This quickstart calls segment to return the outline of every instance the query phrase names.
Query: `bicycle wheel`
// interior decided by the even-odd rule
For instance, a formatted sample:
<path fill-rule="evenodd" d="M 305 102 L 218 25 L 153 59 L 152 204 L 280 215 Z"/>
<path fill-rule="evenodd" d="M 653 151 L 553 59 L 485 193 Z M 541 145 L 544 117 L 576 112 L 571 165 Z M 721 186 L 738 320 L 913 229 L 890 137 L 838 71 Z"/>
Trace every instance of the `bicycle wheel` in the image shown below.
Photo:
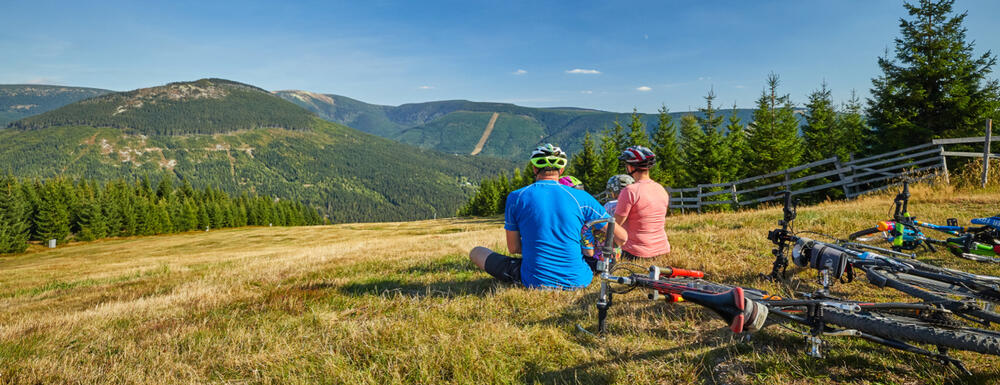
<path fill-rule="evenodd" d="M 1000 314 L 991 311 L 995 305 L 991 296 L 957 285 L 904 273 L 880 271 L 873 269 L 866 269 L 866 274 L 871 282 L 877 286 L 882 287 L 886 286 L 927 302 L 940 305 L 956 313 L 991 323 L 1000 323 Z M 969 302 L 974 303 L 978 309 L 969 307 Z"/>
<path fill-rule="evenodd" d="M 986 330 L 965 327 L 947 328 L 933 325 L 914 319 L 869 312 L 850 312 L 833 308 L 823 308 L 822 321 L 829 324 L 859 331 L 884 338 L 909 341 L 954 349 L 994 355 L 1000 355 L 1000 334 Z"/>
<path fill-rule="evenodd" d="M 883 232 L 877 228 L 879 227 L 873 227 L 862 230 L 853 233 L 848 236 L 849 240 L 868 241 L 876 240 L 880 237 L 872 236 Z"/>

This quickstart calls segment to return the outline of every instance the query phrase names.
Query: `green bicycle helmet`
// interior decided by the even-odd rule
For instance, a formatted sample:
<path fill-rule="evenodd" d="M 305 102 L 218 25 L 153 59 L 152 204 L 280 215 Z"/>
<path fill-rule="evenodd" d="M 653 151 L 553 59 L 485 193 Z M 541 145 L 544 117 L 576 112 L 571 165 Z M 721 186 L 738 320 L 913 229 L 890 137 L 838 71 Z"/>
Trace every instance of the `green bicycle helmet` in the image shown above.
<path fill-rule="evenodd" d="M 532 165 L 540 170 L 555 170 L 564 168 L 567 165 L 568 161 L 566 153 L 560 148 L 549 143 L 538 147 L 531 153 L 530 162 Z"/>

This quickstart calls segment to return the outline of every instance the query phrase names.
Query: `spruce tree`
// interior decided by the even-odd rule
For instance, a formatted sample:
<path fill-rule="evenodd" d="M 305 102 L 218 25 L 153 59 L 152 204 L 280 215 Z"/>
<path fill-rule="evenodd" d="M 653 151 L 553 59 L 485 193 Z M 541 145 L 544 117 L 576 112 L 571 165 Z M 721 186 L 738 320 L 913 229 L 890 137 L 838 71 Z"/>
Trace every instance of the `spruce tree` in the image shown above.
<path fill-rule="evenodd" d="M 725 139 L 722 133 L 721 128 L 724 118 L 713 105 L 715 97 L 714 91 L 710 90 L 705 97 L 706 107 L 698 109 L 703 114 L 695 119 L 704 135 L 695 136 L 695 141 L 690 148 L 693 152 L 688 158 L 687 170 L 697 184 L 714 184 L 731 181 L 732 173 L 729 167 L 729 161 L 730 152 Z"/>
<path fill-rule="evenodd" d="M 878 131 L 879 150 L 897 149 L 926 143 L 935 138 L 982 136 L 986 118 L 996 117 L 1000 103 L 1000 89 L 996 80 L 987 78 L 997 58 L 988 50 L 980 56 L 973 55 L 974 44 L 966 41 L 966 29 L 963 25 L 967 12 L 952 14 L 953 0 L 920 0 L 916 5 L 907 3 L 903 5 L 910 17 L 900 19 L 900 37 L 895 39 L 895 57 L 879 57 L 878 62 L 882 74 L 872 80 L 871 96 L 868 100 L 869 124 Z"/>
<path fill-rule="evenodd" d="M 685 179 L 681 151 L 677 137 L 677 129 L 670 113 L 664 104 L 658 111 L 658 124 L 656 129 L 653 134 L 651 148 L 657 157 L 657 162 L 655 167 L 651 169 L 651 178 L 665 186 L 677 186 L 679 182 Z"/>
<path fill-rule="evenodd" d="M 750 158 L 748 163 L 751 175 L 761 175 L 793 167 L 800 164 L 802 149 L 801 141 L 798 135 L 798 121 L 794 112 L 794 107 L 788 95 L 778 95 L 777 89 L 780 82 L 778 76 L 772 73 L 767 78 L 767 88 L 762 93 L 757 102 L 757 107 L 752 115 L 754 120 L 748 127 L 748 146 L 752 149 Z"/>
<path fill-rule="evenodd" d="M 642 120 L 642 115 L 638 113 L 636 108 L 634 107 L 633 111 L 630 117 L 628 139 L 629 145 L 640 145 L 648 148 L 651 147 L 651 143 L 643 121 Z"/>
<path fill-rule="evenodd" d="M 699 167 L 700 147 L 704 141 L 704 132 L 699 125 L 696 117 L 692 114 L 682 115 L 680 129 L 680 149 L 683 157 L 681 157 L 684 170 L 683 179 L 678 181 L 685 186 L 693 186 L 699 183 L 698 179 L 700 176 L 695 169 Z"/>
<path fill-rule="evenodd" d="M 41 195 L 41 201 L 35 218 L 36 238 L 41 241 L 46 242 L 51 239 L 55 239 L 59 244 L 64 243 L 67 237 L 70 233 L 70 224 L 69 213 L 66 204 L 62 200 L 60 195 L 55 191 L 56 187 L 51 184 L 46 184 L 44 188 L 45 193 Z"/>
<path fill-rule="evenodd" d="M 845 144 L 836 123 L 836 113 L 833 107 L 831 92 L 824 81 L 819 89 L 810 94 L 806 106 L 806 123 L 801 129 L 804 142 L 803 162 L 811 162 L 821 160 L 834 156 L 838 156 L 842 159 L 850 153 L 841 147 Z"/>
<path fill-rule="evenodd" d="M 748 169 L 747 162 L 750 152 L 747 141 L 746 130 L 741 118 L 736 114 L 737 108 L 735 102 L 730 116 L 729 116 L 726 127 L 726 139 L 727 145 L 730 151 L 729 162 L 728 161 L 730 172 L 734 179 L 742 179 L 748 177 Z"/>
<path fill-rule="evenodd" d="M 868 152 L 872 143 L 872 133 L 867 123 L 860 100 L 857 96 L 855 91 L 851 90 L 851 96 L 843 105 L 839 114 L 837 114 L 836 123 L 837 130 L 842 142 L 842 149 L 845 154 L 843 159 L 849 159 L 854 155 Z"/>
<path fill-rule="evenodd" d="M 76 234 L 77 239 L 84 241 L 91 241 L 103 238 L 107 235 L 107 225 L 105 222 L 101 207 L 96 201 L 87 201 L 82 205 L 80 213 L 78 217 L 78 226 L 79 230 Z"/>
<path fill-rule="evenodd" d="M 583 146 L 580 152 L 572 158 L 572 165 L 569 172 L 583 182 L 587 191 L 593 194 L 604 190 L 606 180 L 600 180 L 598 173 L 598 165 L 599 163 L 598 154 L 595 149 L 595 144 L 591 134 L 588 132 L 584 135 Z"/>
<path fill-rule="evenodd" d="M 26 250 L 30 236 L 29 213 L 28 204 L 21 195 L 21 190 L 12 177 L 0 177 L 0 253 L 18 253 Z"/>

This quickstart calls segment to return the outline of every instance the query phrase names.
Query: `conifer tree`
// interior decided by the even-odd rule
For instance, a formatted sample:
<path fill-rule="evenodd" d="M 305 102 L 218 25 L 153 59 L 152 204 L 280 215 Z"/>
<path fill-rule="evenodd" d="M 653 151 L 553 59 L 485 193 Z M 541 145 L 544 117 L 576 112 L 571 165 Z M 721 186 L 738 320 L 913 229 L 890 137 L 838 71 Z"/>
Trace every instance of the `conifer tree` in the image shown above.
<path fill-rule="evenodd" d="M 698 123 L 697 118 L 692 114 L 682 115 L 680 129 L 680 146 L 682 157 L 681 157 L 684 170 L 683 179 L 679 180 L 680 184 L 687 186 L 692 186 L 699 183 L 697 180 L 697 171 L 693 171 L 693 167 L 697 167 L 699 161 L 698 157 L 700 151 L 699 147 L 704 140 L 705 135 Z"/>
<path fill-rule="evenodd" d="M 696 120 L 703 134 L 693 138 L 694 142 L 689 148 L 692 152 L 688 157 L 687 170 L 696 184 L 715 184 L 730 181 L 732 177 L 729 158 L 730 152 L 721 130 L 724 118 L 713 105 L 715 97 L 714 91 L 710 90 L 705 97 L 706 107 L 698 109 L 702 114 L 701 118 L 697 116 Z"/>
<path fill-rule="evenodd" d="M 966 29 L 963 25 L 967 12 L 952 14 L 953 0 L 919 0 L 916 5 L 907 3 L 903 5 L 911 18 L 900 18 L 900 37 L 895 39 L 895 57 L 880 57 L 877 62 L 883 73 L 872 80 L 871 96 L 868 100 L 869 124 L 878 131 L 879 149 L 888 150 L 923 144 L 935 138 L 982 136 L 985 119 L 997 116 L 1000 99 L 1000 87 L 996 80 L 987 78 L 996 62 L 996 57 L 988 50 L 978 57 L 973 54 L 974 44 L 966 41 Z"/>
<path fill-rule="evenodd" d="M 107 225 L 105 222 L 101 207 L 96 201 L 87 201 L 82 205 L 80 213 L 78 217 L 78 226 L 79 230 L 76 234 L 76 238 L 82 241 L 90 241 L 106 237 Z"/>
<path fill-rule="evenodd" d="M 636 108 L 634 107 L 633 111 L 630 117 L 630 121 L 628 126 L 629 130 L 628 137 L 629 135 L 629 146 L 634 145 L 640 145 L 648 148 L 651 147 L 651 143 L 643 121 L 642 120 L 642 115 L 638 113 Z"/>
<path fill-rule="evenodd" d="M 652 178 L 664 186 L 678 186 L 680 181 L 685 180 L 682 154 L 677 138 L 677 129 L 667 108 L 664 104 L 658 111 L 658 123 L 651 142 L 651 148 L 657 157 L 657 165 L 650 170 Z"/>
<path fill-rule="evenodd" d="M 768 76 L 767 87 L 762 93 L 757 102 L 757 107 L 752 115 L 754 120 L 748 127 L 748 143 L 752 151 L 748 164 L 750 168 L 750 175 L 761 175 L 796 166 L 800 163 L 802 150 L 801 140 L 798 135 L 798 121 L 794 112 L 794 107 L 788 95 L 778 95 L 777 89 L 780 82 L 778 76 L 773 73 Z"/>
<path fill-rule="evenodd" d="M 605 182 L 598 179 L 598 162 L 599 164 L 598 154 L 595 149 L 595 144 L 591 135 L 588 131 L 584 137 L 582 150 L 572 159 L 572 165 L 570 168 L 570 174 L 581 180 L 584 184 L 587 191 L 593 194 L 598 192 L 604 189 Z"/>
<path fill-rule="evenodd" d="M 727 144 L 730 150 L 729 163 L 730 171 L 734 179 L 742 179 L 748 177 L 748 172 L 747 161 L 750 151 L 747 141 L 746 130 L 741 118 L 736 114 L 737 108 L 735 102 L 730 116 L 729 116 L 726 128 L 727 133 L 726 138 Z"/>
<path fill-rule="evenodd" d="M 872 134 L 864 115 L 861 103 L 854 90 L 851 90 L 851 96 L 843 105 L 839 114 L 837 114 L 836 123 L 837 130 L 842 142 L 841 145 L 844 152 L 844 159 L 849 159 L 852 154 L 860 154 L 869 150 L 872 143 Z"/>
<path fill-rule="evenodd" d="M 836 113 L 833 107 L 831 92 L 824 81 L 819 89 L 810 94 L 806 106 L 806 123 L 801 129 L 804 142 L 803 162 L 812 162 L 836 156 L 842 159 L 849 154 L 841 147 L 845 144 L 836 123 Z"/>
<path fill-rule="evenodd" d="M 25 251 L 28 245 L 28 240 L 30 236 L 29 213 L 28 204 L 21 195 L 21 190 L 12 177 L 0 177 L 0 253 L 19 253 Z"/>
<path fill-rule="evenodd" d="M 68 208 L 56 191 L 56 186 L 47 183 L 44 187 L 45 192 L 40 194 L 41 200 L 35 219 L 36 232 L 36 239 L 45 242 L 51 239 L 55 239 L 59 244 L 64 243 L 67 237 L 70 233 L 70 224 Z"/>

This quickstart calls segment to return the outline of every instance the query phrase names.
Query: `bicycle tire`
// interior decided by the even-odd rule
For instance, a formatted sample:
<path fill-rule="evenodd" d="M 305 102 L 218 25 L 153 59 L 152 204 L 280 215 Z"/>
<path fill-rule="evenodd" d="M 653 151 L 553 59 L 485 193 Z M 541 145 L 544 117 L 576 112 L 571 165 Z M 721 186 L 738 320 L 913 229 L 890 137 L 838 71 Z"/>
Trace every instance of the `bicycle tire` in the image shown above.
<path fill-rule="evenodd" d="M 874 234 L 883 232 L 876 227 L 873 227 L 862 230 L 853 233 L 848 236 L 849 240 L 856 240 L 867 235 L 871 235 Z"/>
<path fill-rule="evenodd" d="M 963 309 L 965 306 L 962 301 L 946 297 L 949 294 L 971 299 L 982 307 L 982 302 L 993 303 L 988 300 L 976 296 L 972 293 L 949 289 L 944 286 L 949 284 L 903 273 L 895 273 L 881 271 L 877 273 L 889 278 L 884 285 L 927 302 L 941 304 L 946 308 L 956 313 L 993 323 L 1000 323 L 1000 314 L 985 309 Z"/>
<path fill-rule="evenodd" d="M 878 313 L 864 312 L 850 312 L 832 308 L 823 308 L 822 320 L 826 323 L 889 339 L 901 340 L 985 354 L 1000 355 L 1000 335 L 985 330 L 972 328 L 946 328 L 933 326 L 916 320 L 897 318 L 890 318 Z"/>

